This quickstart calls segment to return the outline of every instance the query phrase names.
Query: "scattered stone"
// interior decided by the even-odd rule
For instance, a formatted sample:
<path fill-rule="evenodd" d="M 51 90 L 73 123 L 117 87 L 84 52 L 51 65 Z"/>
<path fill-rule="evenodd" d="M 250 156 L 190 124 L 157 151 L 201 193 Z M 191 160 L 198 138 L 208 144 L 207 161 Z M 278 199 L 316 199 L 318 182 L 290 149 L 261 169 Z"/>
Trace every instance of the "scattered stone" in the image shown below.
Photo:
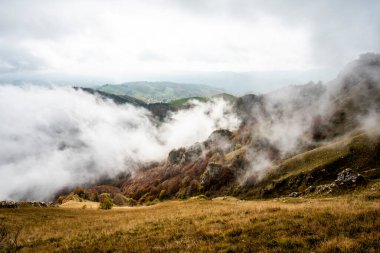
<path fill-rule="evenodd" d="M 336 192 L 337 188 L 338 188 L 336 184 L 335 183 L 331 183 L 331 184 L 320 185 L 316 187 L 315 192 L 317 194 L 328 194 Z"/>
<path fill-rule="evenodd" d="M 316 189 L 316 187 L 314 186 L 310 186 L 303 192 L 306 194 L 314 193 Z"/>
<path fill-rule="evenodd" d="M 312 186 L 310 186 L 303 192 L 306 194 L 314 193 L 315 194 L 327 194 L 336 193 L 342 190 L 346 190 L 353 189 L 361 185 L 364 185 L 366 182 L 365 178 L 360 174 L 356 172 L 349 168 L 347 168 L 337 174 L 337 178 L 333 183 L 329 184 L 320 185 L 316 187 Z"/>

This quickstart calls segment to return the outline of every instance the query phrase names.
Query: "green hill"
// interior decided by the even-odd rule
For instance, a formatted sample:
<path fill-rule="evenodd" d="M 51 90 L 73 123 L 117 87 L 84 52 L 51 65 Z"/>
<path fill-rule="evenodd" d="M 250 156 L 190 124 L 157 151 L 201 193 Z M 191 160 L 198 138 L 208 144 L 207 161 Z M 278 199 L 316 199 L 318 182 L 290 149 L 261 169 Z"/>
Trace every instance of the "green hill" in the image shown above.
<path fill-rule="evenodd" d="M 117 84 L 119 85 L 111 84 L 107 84 L 102 86 L 97 90 L 111 94 L 118 95 L 126 95 L 131 96 L 149 103 L 161 102 L 165 102 L 182 98 L 195 97 L 207 97 L 222 93 L 224 90 L 213 87 L 205 85 L 193 84 L 185 84 L 170 82 L 128 82 L 130 83 Z"/>
<path fill-rule="evenodd" d="M 223 99 L 226 101 L 233 103 L 238 98 L 234 96 L 226 93 L 221 93 L 208 97 L 190 97 L 173 100 L 169 102 L 169 104 L 177 108 L 182 108 L 186 107 L 186 104 L 191 101 L 194 100 L 201 102 L 206 102 L 210 100 L 210 99 L 219 98 Z"/>

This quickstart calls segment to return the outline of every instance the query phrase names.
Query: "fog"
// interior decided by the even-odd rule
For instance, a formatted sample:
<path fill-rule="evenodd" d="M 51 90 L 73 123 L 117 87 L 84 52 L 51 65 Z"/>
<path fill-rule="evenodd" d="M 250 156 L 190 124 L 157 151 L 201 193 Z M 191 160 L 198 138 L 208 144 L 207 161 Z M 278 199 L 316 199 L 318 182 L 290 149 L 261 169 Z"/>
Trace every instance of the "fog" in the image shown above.
<path fill-rule="evenodd" d="M 380 132 L 378 126 L 380 119 L 380 54 L 362 54 L 360 58 L 347 65 L 340 73 L 337 78 L 325 84 L 312 82 L 302 86 L 290 86 L 264 95 L 259 106 L 252 107 L 251 116 L 256 122 L 252 128 L 252 144 L 246 155 L 250 162 L 247 172 L 241 180 L 242 184 L 248 181 L 256 183 L 265 177 L 270 169 L 275 169 L 274 162 L 311 149 L 336 138 L 341 138 L 353 131 L 361 131 L 366 133 L 371 137 L 378 137 Z M 318 133 L 324 137 L 319 140 L 314 136 Z"/>
<path fill-rule="evenodd" d="M 231 106 L 223 100 L 217 100 L 206 103 L 195 103 L 191 109 L 185 110 L 172 114 L 163 122 L 155 121 L 149 111 L 129 105 L 118 105 L 82 91 L 69 88 L 47 88 L 32 86 L 0 86 L 0 176 L 1 180 L 0 189 L 0 199 L 30 200 L 37 199 L 51 199 L 55 193 L 63 188 L 94 182 L 105 175 L 111 177 L 123 172 L 133 172 L 140 164 L 164 159 L 171 149 L 189 145 L 206 139 L 213 130 L 220 128 L 235 129 L 240 122 L 231 110 Z"/>

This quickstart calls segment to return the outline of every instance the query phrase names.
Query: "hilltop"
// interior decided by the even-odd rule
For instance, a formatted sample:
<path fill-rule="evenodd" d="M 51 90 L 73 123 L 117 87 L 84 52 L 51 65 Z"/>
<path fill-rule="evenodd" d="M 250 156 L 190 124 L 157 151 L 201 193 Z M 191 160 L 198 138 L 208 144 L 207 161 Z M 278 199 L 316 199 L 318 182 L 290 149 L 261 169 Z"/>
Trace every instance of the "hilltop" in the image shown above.
<path fill-rule="evenodd" d="M 104 85 L 96 90 L 104 92 L 111 94 L 118 95 L 127 95 L 141 100 L 147 103 L 152 103 L 167 102 L 178 99 L 192 97 L 206 97 L 222 93 L 225 91 L 211 86 L 196 84 L 186 84 L 170 82 L 127 82 L 129 83 L 117 84 L 108 84 Z"/>
<path fill-rule="evenodd" d="M 137 107 L 142 107 L 150 111 L 154 117 L 162 121 L 167 117 L 169 113 L 178 111 L 179 110 L 191 108 L 194 101 L 201 102 L 210 102 L 216 99 L 222 99 L 230 103 L 234 103 L 236 101 L 237 97 L 227 93 L 221 93 L 210 96 L 187 97 L 178 99 L 172 100 L 168 102 L 161 102 L 149 103 L 139 99 L 133 96 L 116 94 L 91 88 L 75 87 L 76 89 L 80 89 L 89 93 L 97 95 L 104 99 L 108 99 L 112 100 L 115 104 L 130 104 Z"/>

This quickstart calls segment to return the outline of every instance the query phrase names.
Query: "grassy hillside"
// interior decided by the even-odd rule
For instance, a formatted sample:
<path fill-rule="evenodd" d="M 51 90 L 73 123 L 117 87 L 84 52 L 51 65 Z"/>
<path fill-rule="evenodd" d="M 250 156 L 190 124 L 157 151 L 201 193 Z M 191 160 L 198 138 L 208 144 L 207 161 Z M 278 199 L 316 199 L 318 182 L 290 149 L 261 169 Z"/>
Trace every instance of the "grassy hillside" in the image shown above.
<path fill-rule="evenodd" d="M 201 96 L 195 97 L 190 97 L 173 100 L 169 102 L 169 104 L 177 108 L 182 109 L 180 108 L 185 108 L 188 103 L 193 100 L 201 102 L 206 102 L 210 100 L 211 99 L 217 99 L 219 98 L 229 102 L 232 103 L 236 101 L 237 97 L 234 96 L 230 94 L 225 93 L 221 93 L 219 94 L 213 95 L 209 97 L 199 97 Z"/>
<path fill-rule="evenodd" d="M 350 168 L 364 176 L 368 181 L 380 179 L 380 166 L 378 157 L 380 153 L 380 142 L 379 138 L 371 138 L 363 132 L 355 132 L 350 135 L 342 137 L 331 143 L 319 147 L 312 150 L 301 153 L 284 160 L 278 161 L 271 169 L 263 180 L 257 186 L 247 190 L 243 189 L 241 194 L 246 197 L 267 197 L 286 196 L 293 192 L 298 192 L 302 194 L 313 194 L 307 191 L 308 187 L 316 188 L 325 186 L 328 187 L 336 180 L 338 173 L 347 168 Z M 340 189 L 334 189 L 335 193 L 339 193 Z"/>
<path fill-rule="evenodd" d="M 201 102 L 207 102 L 209 99 L 205 97 L 190 97 L 186 98 L 183 98 L 170 101 L 169 104 L 170 104 L 178 108 L 182 108 L 183 107 L 191 101 L 193 100 Z"/>
<path fill-rule="evenodd" d="M 117 94 L 109 93 L 89 88 L 77 88 L 76 86 L 76 89 L 81 89 L 92 94 L 96 94 L 96 93 L 105 98 L 111 99 L 113 101 L 117 104 L 124 104 L 126 103 L 134 105 L 138 107 L 147 107 L 147 104 L 143 101 L 127 95 Z"/>
<path fill-rule="evenodd" d="M 191 84 L 182 84 L 170 82 L 131 82 L 117 85 L 109 84 L 100 87 L 98 90 L 108 93 L 118 95 L 128 95 L 144 101 L 148 103 L 162 102 L 166 102 L 177 99 L 181 98 L 196 97 L 206 97 L 222 93 L 223 90 L 213 87 L 205 85 Z"/>
<path fill-rule="evenodd" d="M 312 199 L 277 199 L 269 201 L 241 201 L 231 198 L 220 198 L 212 200 L 195 199 L 184 201 L 170 201 L 151 206 L 116 208 L 108 210 L 73 208 L 22 208 L 13 210 L 0 209 L 0 225 L 10 238 L 14 238 L 16 231 L 20 231 L 16 245 L 9 243 L 9 247 L 15 246 L 21 252 L 221 252 L 379 252 L 380 216 L 380 202 L 376 200 L 368 200 L 347 196 L 338 198 Z M 0 252 L 7 249 L 6 240 L 0 245 Z"/>
<path fill-rule="evenodd" d="M 351 166 L 355 166 L 358 170 L 362 172 L 367 168 L 377 168 L 377 155 L 379 143 L 376 139 L 371 139 L 364 133 L 356 133 L 351 136 L 343 137 L 334 142 L 317 148 L 295 156 L 285 160 L 280 165 L 282 168 L 281 172 L 287 175 L 294 175 L 300 173 L 305 173 L 317 168 L 331 166 L 336 162 L 345 160 L 352 163 Z"/>

